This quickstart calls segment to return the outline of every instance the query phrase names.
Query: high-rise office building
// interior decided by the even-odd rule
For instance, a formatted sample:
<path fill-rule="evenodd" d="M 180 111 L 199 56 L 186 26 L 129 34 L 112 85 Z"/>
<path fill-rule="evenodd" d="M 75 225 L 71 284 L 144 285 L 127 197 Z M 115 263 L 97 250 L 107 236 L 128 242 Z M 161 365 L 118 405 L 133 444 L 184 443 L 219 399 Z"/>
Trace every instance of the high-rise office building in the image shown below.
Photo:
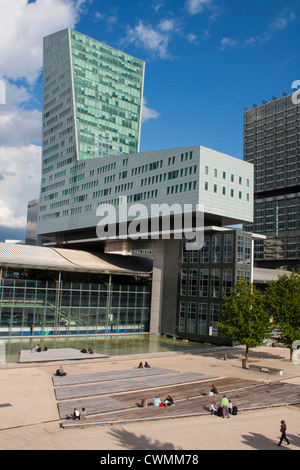
<path fill-rule="evenodd" d="M 87 160 L 115 155 L 124 155 L 138 152 L 139 148 L 144 75 L 144 62 L 70 29 L 65 29 L 44 38 L 43 82 L 42 155 L 42 166 L 39 220 L 47 202 L 51 209 L 57 208 L 64 209 L 65 200 L 61 199 L 61 193 L 69 179 L 70 173 L 75 183 L 81 181 L 79 171 Z"/>
<path fill-rule="evenodd" d="M 44 38 L 43 89 L 43 176 L 51 174 L 54 180 L 58 180 L 68 164 L 77 161 L 110 155 L 134 153 L 139 151 L 140 127 L 144 72 L 144 62 L 70 29 L 66 29 Z"/>
<path fill-rule="evenodd" d="M 299 216 L 300 206 L 300 107 L 294 104 L 291 95 L 285 95 L 280 98 L 273 97 L 272 101 L 266 102 L 259 106 L 254 105 L 252 109 L 245 109 L 243 118 L 244 126 L 244 160 L 254 164 L 254 224 L 245 224 L 245 229 L 266 235 L 266 240 L 255 241 L 255 265 L 262 267 L 278 268 L 282 266 L 296 269 L 300 269 L 300 220 Z"/>

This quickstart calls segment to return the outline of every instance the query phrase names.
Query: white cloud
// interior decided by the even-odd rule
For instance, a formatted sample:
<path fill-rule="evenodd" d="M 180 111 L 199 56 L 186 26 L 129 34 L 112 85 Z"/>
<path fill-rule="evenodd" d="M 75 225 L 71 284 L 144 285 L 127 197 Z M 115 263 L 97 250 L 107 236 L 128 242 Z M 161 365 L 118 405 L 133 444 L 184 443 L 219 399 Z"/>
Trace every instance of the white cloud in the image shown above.
<path fill-rule="evenodd" d="M 294 21 L 296 17 L 294 13 L 292 12 L 290 13 L 284 13 L 280 15 L 278 15 L 269 25 L 269 29 L 268 27 L 269 32 L 276 32 L 282 30 L 286 28 L 290 22 Z"/>
<path fill-rule="evenodd" d="M 12 228 L 20 228 L 25 227 L 26 223 L 27 209 L 27 202 L 37 197 L 39 193 L 41 170 L 41 147 L 33 145 L 18 147 L 0 147 L 0 159 L 1 163 L 0 178 L 0 226 Z"/>
<path fill-rule="evenodd" d="M 202 13 L 204 9 L 212 4 L 212 0 L 187 0 L 185 5 L 188 11 L 191 15 L 195 15 L 199 13 Z"/>
<path fill-rule="evenodd" d="M 2 146 L 20 146 L 29 144 L 33 141 L 41 141 L 42 125 L 41 123 L 42 119 L 42 114 L 36 110 L 31 111 L 19 109 L 13 109 L 6 112 L 0 113 L 0 141 Z M 3 165 L 0 157 L 0 167 Z"/>
<path fill-rule="evenodd" d="M 0 7 L 0 79 L 5 81 L 5 102 L 0 104 L 0 226 L 12 228 L 24 228 L 26 224 L 26 210 L 28 200 L 36 198 L 39 194 L 41 171 L 41 147 L 32 143 L 41 140 L 41 112 L 35 109 L 25 109 L 29 102 L 31 106 L 35 104 L 32 92 L 33 87 L 40 75 L 42 69 L 43 37 L 68 27 L 74 28 L 84 5 L 89 0 L 36 0 L 30 3 L 26 0 L 1 0 Z"/>
<path fill-rule="evenodd" d="M 163 4 L 157 4 L 153 7 L 155 11 L 156 12 L 157 12 L 165 5 Z"/>
<path fill-rule="evenodd" d="M 261 34 L 254 37 L 252 36 L 246 40 L 246 45 L 251 45 L 256 44 L 263 45 L 270 41 L 273 35 L 287 28 L 290 23 L 296 19 L 296 15 L 292 12 L 285 11 L 275 17 L 269 24 L 265 32 Z"/>
<path fill-rule="evenodd" d="M 175 28 L 175 23 L 173 19 L 164 19 L 166 20 L 161 20 L 158 26 L 159 29 L 163 32 L 168 32 L 173 31 L 176 27 Z"/>
<path fill-rule="evenodd" d="M 190 32 L 187 36 L 187 40 L 192 43 L 195 43 L 197 40 L 197 36 L 195 34 L 191 33 Z"/>
<path fill-rule="evenodd" d="M 234 47 L 237 43 L 238 42 L 237 40 L 225 37 L 221 40 L 221 47 L 223 50 L 227 48 Z"/>
<path fill-rule="evenodd" d="M 155 119 L 159 117 L 160 115 L 160 113 L 155 110 L 151 108 L 148 108 L 146 105 L 147 102 L 145 98 L 143 96 L 142 111 L 142 121 L 143 123 L 150 119 Z"/>
<path fill-rule="evenodd" d="M 15 80 L 24 77 L 28 83 L 33 84 L 37 79 L 41 71 L 42 61 L 43 37 L 61 29 L 68 27 L 73 27 L 78 19 L 79 12 L 83 2 L 74 0 L 37 0 L 33 3 L 27 3 L 27 0 L 1 0 L 0 13 L 0 75 Z"/>

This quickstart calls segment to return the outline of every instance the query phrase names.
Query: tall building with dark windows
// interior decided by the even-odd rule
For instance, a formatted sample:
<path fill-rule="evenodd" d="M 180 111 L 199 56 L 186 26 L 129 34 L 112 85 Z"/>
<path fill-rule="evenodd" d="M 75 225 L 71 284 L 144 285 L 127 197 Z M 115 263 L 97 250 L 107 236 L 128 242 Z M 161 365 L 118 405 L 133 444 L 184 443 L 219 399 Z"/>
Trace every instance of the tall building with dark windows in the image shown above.
<path fill-rule="evenodd" d="M 276 268 L 283 267 L 299 269 L 300 265 L 300 113 L 300 106 L 293 103 L 292 95 L 285 95 L 280 98 L 273 97 L 272 101 L 266 102 L 259 106 L 254 105 L 252 109 L 245 109 L 243 118 L 244 132 L 244 160 L 254 164 L 254 224 L 245 224 L 245 229 L 266 235 L 266 240 L 255 241 L 255 264 L 260 267 L 267 267 Z"/>

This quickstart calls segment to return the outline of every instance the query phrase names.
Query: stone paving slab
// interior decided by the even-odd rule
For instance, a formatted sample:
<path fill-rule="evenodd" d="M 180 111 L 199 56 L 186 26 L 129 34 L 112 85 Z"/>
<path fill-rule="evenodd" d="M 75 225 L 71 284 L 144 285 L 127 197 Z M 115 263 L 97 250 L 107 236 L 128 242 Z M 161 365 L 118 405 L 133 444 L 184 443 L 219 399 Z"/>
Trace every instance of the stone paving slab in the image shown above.
<path fill-rule="evenodd" d="M 28 350 L 23 350 L 20 352 L 19 363 L 36 363 L 56 361 L 72 360 L 91 359 L 107 358 L 109 356 L 96 353 L 92 354 L 85 353 L 81 353 L 79 350 L 71 348 L 63 348 L 61 349 L 49 349 L 46 351 L 42 351 L 40 352 Z"/>
<path fill-rule="evenodd" d="M 55 388 L 56 400 L 63 400 L 108 394 L 127 391 L 140 390 L 177 384 L 181 384 L 195 382 L 212 379 L 214 376 L 205 374 L 185 372 L 178 372 L 174 373 L 166 374 L 156 376 L 142 377 L 102 382 L 66 386 Z"/>
<path fill-rule="evenodd" d="M 53 376 L 53 383 L 54 387 L 69 385 L 73 385 L 86 383 L 99 382 L 112 380 L 129 379 L 127 378 L 145 377 L 154 376 L 169 373 L 173 373 L 176 371 L 169 369 L 165 369 L 157 367 L 153 367 L 149 368 L 146 368 L 126 370 L 121 370 L 111 371 L 83 374 L 76 374 L 59 377 L 60 376 Z"/>

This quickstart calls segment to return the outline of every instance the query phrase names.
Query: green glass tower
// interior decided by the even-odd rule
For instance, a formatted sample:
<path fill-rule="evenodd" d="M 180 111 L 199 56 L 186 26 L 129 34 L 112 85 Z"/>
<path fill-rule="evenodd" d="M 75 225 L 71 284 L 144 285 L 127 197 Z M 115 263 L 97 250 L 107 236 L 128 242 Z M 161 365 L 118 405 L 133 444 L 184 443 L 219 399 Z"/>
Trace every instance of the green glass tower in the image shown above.
<path fill-rule="evenodd" d="M 144 62 L 75 31 L 69 29 L 65 29 L 44 38 L 43 91 L 43 176 L 77 161 L 112 155 L 135 153 L 139 151 L 140 129 L 144 74 Z"/>

